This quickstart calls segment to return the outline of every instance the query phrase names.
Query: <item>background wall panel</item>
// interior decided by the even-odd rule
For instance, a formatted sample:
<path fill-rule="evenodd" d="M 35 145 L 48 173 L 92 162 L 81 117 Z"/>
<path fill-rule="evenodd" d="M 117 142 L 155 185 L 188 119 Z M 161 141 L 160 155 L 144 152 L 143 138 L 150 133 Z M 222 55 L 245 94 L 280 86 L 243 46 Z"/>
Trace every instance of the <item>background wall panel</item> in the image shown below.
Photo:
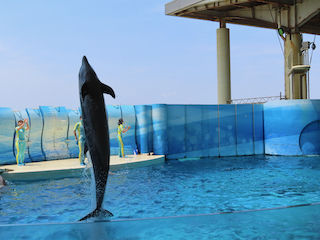
<path fill-rule="evenodd" d="M 156 155 L 164 155 L 168 154 L 168 141 L 167 130 L 168 118 L 167 105 L 165 104 L 153 104 L 152 107 L 152 116 L 153 136 L 153 153 Z"/>
<path fill-rule="evenodd" d="M 236 105 L 236 124 L 237 134 L 236 132 L 237 140 L 237 155 L 252 155 L 254 154 L 253 127 L 253 105 L 251 104 L 238 104 L 240 105 Z"/>
<path fill-rule="evenodd" d="M 45 160 L 52 160 L 70 158 L 70 153 L 67 147 L 67 141 L 66 143 L 67 138 L 68 126 L 68 116 L 65 107 L 56 107 L 40 106 L 40 111 L 41 111 L 44 123 L 43 127 L 42 140 L 42 149 L 45 155 Z"/>
<path fill-rule="evenodd" d="M 12 109 L 10 108 L 0 108 L 0 164 L 16 164 L 16 160 L 13 153 L 13 146 L 15 127 L 15 120 Z"/>
<path fill-rule="evenodd" d="M 203 150 L 203 156 L 219 156 L 219 120 L 218 105 L 203 105 L 202 108 L 202 128 Z"/>
<path fill-rule="evenodd" d="M 148 113 L 149 109 L 147 105 L 136 105 L 135 107 L 134 105 L 136 116 L 136 136 L 137 146 L 139 150 L 140 153 L 149 153 L 149 145 L 148 147 L 149 142 L 148 137 L 151 135 L 148 133 L 151 123 L 151 119 L 149 119 Z"/>
<path fill-rule="evenodd" d="M 54 146 L 56 151 L 58 152 L 58 159 L 65 159 L 70 158 L 70 152 L 68 148 L 68 142 L 69 144 L 68 137 L 68 127 L 69 129 L 68 113 L 65 107 L 54 107 L 56 114 L 55 136 Z"/>
<path fill-rule="evenodd" d="M 320 121 L 318 120 L 317 120 L 310 123 L 303 129 L 301 134 L 300 136 L 299 143 L 302 154 L 307 155 L 307 154 L 314 155 L 319 155 L 320 153 Z"/>
<path fill-rule="evenodd" d="M 186 125 L 186 117 L 185 119 L 186 112 L 185 105 L 168 105 L 167 108 L 167 112 L 168 116 L 167 121 L 167 127 L 168 149 L 168 155 L 172 154 L 176 154 L 176 155 L 171 157 L 177 158 L 182 158 L 186 157 Z M 169 155 L 168 158 L 171 158 Z"/>
<path fill-rule="evenodd" d="M 152 107 L 151 105 L 147 105 L 147 115 L 148 131 L 148 151 L 149 153 L 153 152 L 153 134 L 152 117 Z"/>
<path fill-rule="evenodd" d="M 29 117 L 30 130 L 29 131 L 29 141 L 31 142 L 28 151 L 29 149 L 29 155 L 32 161 L 41 161 L 45 159 L 44 152 L 43 154 L 42 147 L 42 138 L 43 124 L 43 120 L 42 115 L 39 109 L 27 108 L 26 111 Z"/>
<path fill-rule="evenodd" d="M 264 144 L 264 121 L 263 104 L 253 104 L 253 108 L 254 116 L 253 115 L 254 123 L 254 154 L 258 155 L 259 154 L 263 154 L 265 153 Z"/>
<path fill-rule="evenodd" d="M 320 113 L 320 100 L 287 100 L 285 101 L 275 101 L 264 104 L 264 122 L 265 144 L 265 150 L 266 154 L 281 155 L 294 155 L 313 154 L 318 151 L 317 149 L 320 142 L 316 139 L 311 137 L 310 130 L 316 135 L 320 133 L 317 128 L 305 128 L 314 121 L 315 126 L 320 119 L 319 117 Z M 303 145 L 301 145 L 301 136 L 303 139 Z"/>
<path fill-rule="evenodd" d="M 220 152 L 220 156 L 236 156 L 237 152 L 236 145 L 236 124 L 235 109 L 235 105 L 231 105 L 227 104 L 229 105 L 219 105 L 219 128 Z"/>
<path fill-rule="evenodd" d="M 186 105 L 185 108 L 185 132 L 186 156 L 187 158 L 202 157 L 203 155 L 203 144 L 204 138 L 203 140 L 202 123 L 202 109 L 201 105 Z"/>

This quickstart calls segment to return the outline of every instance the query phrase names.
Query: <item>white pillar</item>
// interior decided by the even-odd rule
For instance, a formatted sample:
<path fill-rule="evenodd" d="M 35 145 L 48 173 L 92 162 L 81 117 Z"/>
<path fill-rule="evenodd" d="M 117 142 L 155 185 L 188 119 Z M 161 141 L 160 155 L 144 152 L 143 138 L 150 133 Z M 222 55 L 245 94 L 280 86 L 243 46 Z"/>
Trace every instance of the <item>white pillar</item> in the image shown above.
<path fill-rule="evenodd" d="M 231 100 L 230 67 L 230 46 L 229 33 L 229 29 L 224 26 L 220 27 L 222 28 L 217 29 L 217 78 L 218 100 L 218 104 L 226 104 L 227 100 Z"/>
<path fill-rule="evenodd" d="M 302 63 L 301 50 L 300 51 L 301 47 L 302 38 L 300 33 L 292 33 L 294 34 L 289 34 L 286 36 L 285 45 L 285 94 L 287 99 L 302 99 L 306 97 L 307 90 L 305 85 L 304 87 L 302 83 L 301 82 L 301 78 L 300 74 L 289 74 L 290 71 L 293 66 L 301 65 Z"/>

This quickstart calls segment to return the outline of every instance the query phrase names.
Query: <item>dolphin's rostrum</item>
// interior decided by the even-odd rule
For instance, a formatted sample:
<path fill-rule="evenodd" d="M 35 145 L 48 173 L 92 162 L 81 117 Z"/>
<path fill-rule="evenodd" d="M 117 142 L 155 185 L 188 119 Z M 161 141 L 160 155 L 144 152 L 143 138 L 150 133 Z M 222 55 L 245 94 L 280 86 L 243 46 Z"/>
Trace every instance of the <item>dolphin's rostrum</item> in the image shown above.
<path fill-rule="evenodd" d="M 101 215 L 108 216 L 113 216 L 113 214 L 102 208 L 102 205 L 108 176 L 110 159 L 110 148 L 106 109 L 104 101 L 103 93 L 109 94 L 114 98 L 116 97 L 112 88 L 100 82 L 95 72 L 88 62 L 87 58 L 84 56 L 82 60 L 82 65 L 79 72 L 79 89 L 82 117 L 87 142 L 92 162 L 95 180 L 96 192 L 96 206 L 95 210 L 80 220 L 81 221 L 93 217 Z"/>

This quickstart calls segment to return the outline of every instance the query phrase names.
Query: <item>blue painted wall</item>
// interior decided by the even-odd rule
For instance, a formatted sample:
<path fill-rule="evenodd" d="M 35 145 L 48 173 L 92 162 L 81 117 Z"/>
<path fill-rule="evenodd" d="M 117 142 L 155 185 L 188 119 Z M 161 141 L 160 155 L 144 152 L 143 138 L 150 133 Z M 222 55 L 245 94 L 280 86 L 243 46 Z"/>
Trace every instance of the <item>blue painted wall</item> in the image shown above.
<path fill-rule="evenodd" d="M 167 105 L 165 104 L 155 104 L 153 105 L 152 106 L 152 117 L 153 135 L 152 140 L 153 138 L 153 153 L 156 155 L 166 155 L 168 152 L 168 145 L 167 126 L 168 118 Z"/>
<path fill-rule="evenodd" d="M 169 105 L 166 107 L 167 109 L 167 154 L 171 156 L 171 158 L 182 158 L 186 157 L 186 127 L 185 129 L 186 120 L 185 116 L 186 112 L 185 105 Z"/>
<path fill-rule="evenodd" d="M 15 164 L 16 162 L 13 152 L 14 135 L 15 129 L 15 120 L 13 112 L 11 108 L 0 108 L 0 163 L 3 164 Z"/>
<path fill-rule="evenodd" d="M 320 154 L 320 100 L 287 100 L 271 102 L 264 104 L 226 105 L 168 105 L 164 104 L 142 105 L 135 106 L 131 105 L 115 106 L 107 105 L 108 121 L 110 140 L 111 155 L 118 155 L 119 149 L 116 139 L 119 118 L 123 118 L 126 126 L 132 126 L 129 131 L 123 134 L 123 138 L 126 154 L 133 154 L 133 150 L 138 148 L 140 153 L 152 153 L 158 155 L 166 155 L 167 159 L 180 158 L 193 158 L 211 156 L 236 156 L 260 154 L 289 155 L 308 155 Z M 63 107 L 50 107 L 42 106 L 38 109 L 28 109 L 20 111 L 13 111 L 9 108 L 0 108 L 0 164 L 15 164 L 14 128 L 18 119 L 29 118 L 30 129 L 26 134 L 28 145 L 26 153 L 26 162 L 33 161 L 52 160 L 70 158 L 77 158 L 79 151 L 73 133 L 74 126 L 79 120 L 80 110 L 68 110 Z"/>
<path fill-rule="evenodd" d="M 202 126 L 203 148 L 203 155 L 204 157 L 211 156 L 219 156 L 219 114 L 218 105 L 206 105 L 202 106 Z"/>
<path fill-rule="evenodd" d="M 186 105 L 185 112 L 185 135 L 186 139 L 185 143 L 186 155 L 187 158 L 200 157 L 198 156 L 203 157 L 203 148 L 204 150 L 203 141 L 203 136 L 202 115 L 202 106 L 200 105 Z"/>
<path fill-rule="evenodd" d="M 320 133 L 319 129 L 320 113 L 320 100 L 288 100 L 286 101 L 277 101 L 264 104 L 264 127 L 265 149 L 265 154 L 282 155 L 299 155 L 320 154 Z"/>
<path fill-rule="evenodd" d="M 70 158 L 77 158 L 79 153 L 79 149 L 74 136 L 74 126 L 79 120 L 80 114 L 80 109 L 74 110 L 70 110 L 63 107 L 40 106 L 38 110 L 30 108 L 20 111 L 14 111 L 10 108 L 0 108 L 0 164 L 16 164 L 15 155 L 16 151 L 14 141 L 15 126 L 20 119 L 29 118 L 30 130 L 26 132 L 27 145 L 25 162 L 36 161 L 65 159 Z M 111 155 L 118 155 L 119 151 L 118 142 L 116 141 L 117 133 L 118 121 L 121 117 L 125 120 L 125 125 L 131 126 L 130 130 L 123 134 L 123 139 L 125 146 L 125 154 L 133 154 L 133 150 L 137 149 L 136 138 L 136 113 L 133 105 L 126 105 L 124 106 L 107 106 L 108 118 L 108 123 L 110 135 Z M 147 106 L 145 115 L 147 123 L 147 130 L 146 141 L 143 146 L 147 152 L 151 152 L 153 147 L 152 138 L 152 129 L 151 106 Z"/>
<path fill-rule="evenodd" d="M 70 158 L 70 153 L 68 149 L 68 116 L 67 111 L 65 107 L 56 107 L 40 106 L 40 110 L 43 118 L 42 146 L 42 150 L 45 156 L 45 160 L 50 160 L 65 159 Z"/>
<path fill-rule="evenodd" d="M 236 134 L 237 155 L 252 155 L 255 153 L 254 150 L 254 136 L 253 115 L 253 105 L 247 104 L 243 104 L 241 105 L 236 105 Z"/>
<path fill-rule="evenodd" d="M 43 124 L 43 120 L 42 115 L 39 109 L 37 109 L 27 108 L 26 111 L 28 115 L 29 119 L 30 130 L 29 131 L 29 136 L 30 146 L 28 147 L 29 153 L 30 158 L 34 161 L 41 161 L 45 159 L 45 156 L 42 150 L 42 140 Z"/>
<path fill-rule="evenodd" d="M 149 153 L 153 152 L 153 133 L 152 116 L 152 107 L 153 106 L 149 105 L 147 107 L 147 112 L 146 117 L 147 115 L 148 132 L 148 151 Z"/>
<path fill-rule="evenodd" d="M 148 153 L 152 152 L 152 123 L 151 106 L 145 105 L 136 105 L 138 106 L 134 106 L 135 110 L 136 118 L 136 141 L 139 152 L 140 153 Z"/>
<path fill-rule="evenodd" d="M 220 156 L 235 156 L 237 155 L 236 136 L 236 122 L 235 105 L 219 105 L 219 144 Z"/>
<path fill-rule="evenodd" d="M 264 108 L 263 110 L 264 105 L 260 104 L 254 104 L 253 107 L 253 121 L 254 145 L 254 154 L 263 154 L 265 153 L 264 134 Z"/>
<path fill-rule="evenodd" d="M 263 133 L 263 109 L 262 105 L 257 105 L 247 104 L 245 105 L 161 105 L 163 121 L 163 128 L 167 129 L 164 135 L 164 142 L 167 142 L 167 159 L 184 158 L 191 158 L 211 156 L 235 156 L 259 154 L 264 154 Z M 165 125 L 165 115 L 168 122 Z M 160 108 L 157 106 L 156 111 Z"/>

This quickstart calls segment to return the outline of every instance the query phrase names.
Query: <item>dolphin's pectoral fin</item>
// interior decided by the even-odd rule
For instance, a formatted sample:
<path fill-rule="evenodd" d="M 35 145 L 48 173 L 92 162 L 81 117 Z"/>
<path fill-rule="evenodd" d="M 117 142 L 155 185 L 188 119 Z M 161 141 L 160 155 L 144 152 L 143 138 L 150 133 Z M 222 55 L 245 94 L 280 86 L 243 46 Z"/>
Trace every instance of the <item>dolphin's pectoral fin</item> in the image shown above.
<path fill-rule="evenodd" d="M 107 85 L 106 85 L 102 83 L 101 84 L 101 88 L 103 93 L 109 94 L 114 98 L 115 98 L 115 94 L 112 88 Z"/>
<path fill-rule="evenodd" d="M 86 81 L 82 86 L 81 91 L 81 95 L 83 100 L 88 93 L 87 85 L 88 85 Z"/>
<path fill-rule="evenodd" d="M 107 210 L 100 208 L 102 209 L 96 209 L 92 212 L 87 215 L 78 221 L 82 221 L 90 218 L 99 217 L 97 216 L 106 217 L 112 217 L 113 215 L 112 213 Z"/>

